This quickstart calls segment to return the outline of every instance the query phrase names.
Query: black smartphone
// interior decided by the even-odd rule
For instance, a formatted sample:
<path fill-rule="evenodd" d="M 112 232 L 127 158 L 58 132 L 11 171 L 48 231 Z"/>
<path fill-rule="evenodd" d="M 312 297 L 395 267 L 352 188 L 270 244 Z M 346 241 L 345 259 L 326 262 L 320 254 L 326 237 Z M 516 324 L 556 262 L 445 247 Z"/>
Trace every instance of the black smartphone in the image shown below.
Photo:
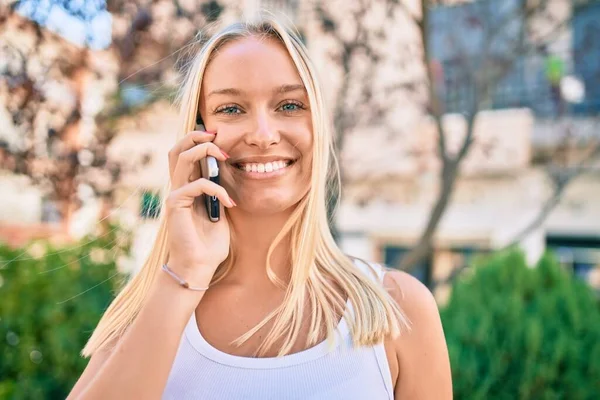
<path fill-rule="evenodd" d="M 217 161 L 213 156 L 208 156 L 200 162 L 201 171 L 202 177 L 211 181 L 217 184 L 220 184 L 219 175 L 219 169 Z M 210 221 L 215 222 L 219 221 L 220 215 L 220 204 L 218 198 L 215 196 L 204 195 L 207 214 Z M 196 130 L 205 131 L 206 129 L 201 118 L 198 115 L 196 123 Z"/>

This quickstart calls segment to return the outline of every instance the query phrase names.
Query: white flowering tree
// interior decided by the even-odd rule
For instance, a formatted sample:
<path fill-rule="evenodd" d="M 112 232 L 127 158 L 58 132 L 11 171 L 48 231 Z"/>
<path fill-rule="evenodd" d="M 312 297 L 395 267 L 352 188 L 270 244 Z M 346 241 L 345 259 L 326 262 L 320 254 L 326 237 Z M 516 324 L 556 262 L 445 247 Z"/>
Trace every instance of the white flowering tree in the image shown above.
<path fill-rule="evenodd" d="M 116 185 L 129 167 L 108 157 L 109 146 L 117 134 L 118 121 L 123 117 L 132 117 L 158 100 L 170 98 L 178 83 L 179 72 L 186 59 L 186 44 L 195 37 L 200 27 L 218 18 L 223 9 L 217 1 L 188 2 L 166 1 L 89 0 L 76 2 L 63 0 L 15 0 L 0 4 L 0 164 L 3 169 L 29 177 L 34 185 L 42 189 L 45 197 L 56 206 L 56 218 L 68 226 L 71 214 L 79 207 L 78 190 L 85 186 L 111 206 Z M 142 155 L 136 169 L 150 161 L 149 155 Z"/>

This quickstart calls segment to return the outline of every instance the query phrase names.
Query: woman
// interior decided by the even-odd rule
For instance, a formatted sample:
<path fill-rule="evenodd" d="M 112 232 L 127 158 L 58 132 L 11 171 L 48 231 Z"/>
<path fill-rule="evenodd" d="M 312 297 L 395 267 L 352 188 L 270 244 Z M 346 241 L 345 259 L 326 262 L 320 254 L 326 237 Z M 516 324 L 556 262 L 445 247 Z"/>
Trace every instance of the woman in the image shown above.
<path fill-rule="evenodd" d="M 165 204 L 164 218 L 155 245 L 145 265 L 110 306 L 82 353 L 91 360 L 68 398 L 75 399 L 436 399 L 452 398 L 450 368 L 442 327 L 434 299 L 426 288 L 404 272 L 390 272 L 344 256 L 333 240 L 327 225 L 326 190 L 331 153 L 331 133 L 315 71 L 299 38 L 270 17 L 259 22 L 231 25 L 210 39 L 192 63 L 180 99 L 183 134 L 169 154 L 171 190 Z M 200 177 L 199 162 L 208 155 L 218 158 L 222 187 Z M 224 207 L 219 222 L 209 222 L 200 196 L 216 196 Z M 192 131 L 198 115 L 206 125 L 207 131 Z"/>

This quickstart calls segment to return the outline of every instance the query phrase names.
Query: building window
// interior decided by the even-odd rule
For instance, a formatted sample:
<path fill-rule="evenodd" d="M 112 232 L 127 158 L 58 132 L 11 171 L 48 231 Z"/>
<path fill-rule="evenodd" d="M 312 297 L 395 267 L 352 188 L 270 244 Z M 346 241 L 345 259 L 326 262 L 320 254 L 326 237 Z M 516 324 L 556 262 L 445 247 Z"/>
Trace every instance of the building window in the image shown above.
<path fill-rule="evenodd" d="M 521 7 L 522 0 L 505 0 L 499 9 L 497 1 L 482 0 L 458 5 L 432 7 L 429 27 L 430 41 L 429 51 L 432 65 L 437 68 L 433 70 L 439 95 L 443 100 L 445 113 L 462 113 L 471 111 L 477 93 L 472 73 L 489 64 L 505 67 L 501 79 L 494 84 L 489 98 L 479 98 L 478 109 L 530 108 L 537 116 L 554 117 L 565 115 L 598 115 L 600 110 L 600 2 L 596 1 L 574 6 L 571 24 L 572 38 L 571 49 L 557 52 L 546 47 L 540 49 L 537 54 L 514 55 L 514 43 L 518 43 L 524 20 L 520 18 L 513 18 L 498 32 L 493 30 L 509 13 L 520 14 L 516 7 Z M 583 82 L 585 89 L 585 98 L 580 104 L 567 104 L 562 98 L 560 86 L 564 76 L 575 76 Z M 558 43 L 559 47 L 569 47 L 569 43 Z M 494 33 L 491 40 L 488 36 L 491 29 Z"/>
<path fill-rule="evenodd" d="M 383 259 L 386 266 L 393 268 L 397 268 L 403 258 L 410 250 L 410 248 L 391 245 L 383 245 Z M 414 276 L 422 282 L 426 282 L 430 281 L 428 276 L 431 272 L 431 266 L 432 260 L 430 255 L 428 258 L 415 266 L 410 272 Z"/>
<path fill-rule="evenodd" d="M 573 52 L 574 74 L 583 81 L 585 89 L 585 97 L 582 103 L 573 106 L 573 112 L 576 114 L 591 115 L 596 115 L 600 113 L 600 2 L 590 2 L 583 5 L 574 7 L 572 23 L 573 37 Z"/>
<path fill-rule="evenodd" d="M 600 237 L 555 236 L 548 236 L 546 240 L 547 248 L 555 252 L 561 265 L 576 276 L 591 284 L 590 279 L 592 275 L 593 271 L 600 271 Z M 595 288 L 600 290 L 600 287 Z"/>
<path fill-rule="evenodd" d="M 161 205 L 160 194 L 148 191 L 142 193 L 141 199 L 140 216 L 145 219 L 156 219 L 160 214 L 160 209 Z"/>

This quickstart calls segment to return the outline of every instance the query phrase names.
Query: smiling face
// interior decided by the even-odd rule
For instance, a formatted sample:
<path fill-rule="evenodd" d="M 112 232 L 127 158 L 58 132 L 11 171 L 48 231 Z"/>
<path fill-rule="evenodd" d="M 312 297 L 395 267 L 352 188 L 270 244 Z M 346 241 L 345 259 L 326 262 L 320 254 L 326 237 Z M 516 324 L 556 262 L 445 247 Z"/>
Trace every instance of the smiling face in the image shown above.
<path fill-rule="evenodd" d="M 207 66 L 203 79 L 200 103 L 200 111 L 207 129 L 217 133 L 214 143 L 232 157 L 220 166 L 221 183 L 241 209 L 253 213 L 266 214 L 279 212 L 287 209 L 299 202 L 309 189 L 312 158 L 312 125 L 307 93 L 294 64 L 283 44 L 272 38 L 249 37 L 232 41 L 220 48 Z"/>

